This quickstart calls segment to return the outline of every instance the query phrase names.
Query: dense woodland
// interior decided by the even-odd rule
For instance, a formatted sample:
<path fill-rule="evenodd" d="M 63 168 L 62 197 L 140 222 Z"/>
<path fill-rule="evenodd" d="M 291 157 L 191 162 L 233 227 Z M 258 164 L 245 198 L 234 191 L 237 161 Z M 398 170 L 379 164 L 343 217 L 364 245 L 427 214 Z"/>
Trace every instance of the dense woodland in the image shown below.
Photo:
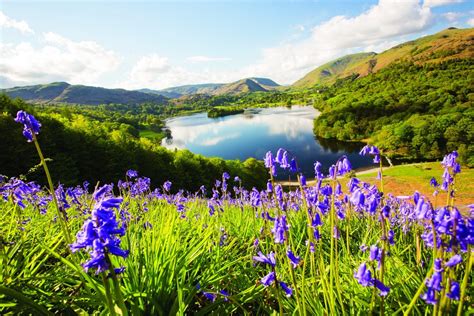
<path fill-rule="evenodd" d="M 410 63 L 397 63 L 375 74 L 360 79 L 348 78 L 337 82 L 332 87 L 322 90 L 314 103 L 324 113 L 315 120 L 314 130 L 317 135 L 327 138 L 336 138 L 342 140 L 353 140 L 370 139 L 387 153 L 399 158 L 420 160 L 425 159 L 439 159 L 448 151 L 459 150 L 462 162 L 474 166 L 474 59 L 448 61 L 438 64 L 427 64 L 420 66 Z"/>

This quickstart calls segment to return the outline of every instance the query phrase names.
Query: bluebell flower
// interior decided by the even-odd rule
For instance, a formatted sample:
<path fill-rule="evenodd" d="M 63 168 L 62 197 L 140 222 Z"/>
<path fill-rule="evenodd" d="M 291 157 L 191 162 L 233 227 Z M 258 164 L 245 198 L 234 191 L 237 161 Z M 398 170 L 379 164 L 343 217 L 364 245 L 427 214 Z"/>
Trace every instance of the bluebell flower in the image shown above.
<path fill-rule="evenodd" d="M 390 292 L 390 288 L 383 283 L 377 279 L 374 279 L 373 281 L 376 288 L 380 291 L 379 295 L 382 296 L 386 296 Z"/>
<path fill-rule="evenodd" d="M 17 115 L 15 119 L 16 122 L 23 124 L 24 127 L 23 132 L 24 137 L 26 138 L 28 142 L 34 141 L 33 140 L 33 134 L 34 134 L 38 135 L 40 131 L 41 123 L 37 121 L 35 117 L 32 115 L 22 110 L 21 110 L 17 112 Z"/>
<path fill-rule="evenodd" d="M 291 296 L 293 292 L 293 290 L 284 282 L 280 281 L 279 284 L 282 289 L 283 289 L 286 294 L 287 297 L 291 297 Z"/>
<path fill-rule="evenodd" d="M 84 263 L 83 266 L 86 271 L 90 269 L 96 269 L 96 273 L 105 272 L 109 267 L 106 258 L 107 253 L 123 257 L 127 257 L 129 252 L 120 248 L 120 241 L 119 236 L 125 235 L 125 228 L 118 225 L 114 209 L 118 209 L 123 200 L 122 198 L 104 197 L 96 203 L 92 212 L 92 217 L 84 222 L 82 229 L 77 233 L 76 242 L 70 245 L 71 252 L 75 252 L 82 248 L 91 249 L 90 253 L 90 260 Z"/>
<path fill-rule="evenodd" d="M 275 267 L 276 263 L 275 256 L 273 252 L 271 252 L 266 256 L 260 251 L 258 252 L 258 256 L 255 256 L 254 255 L 253 260 L 264 263 L 265 264 L 272 265 L 270 266 Z"/>
<path fill-rule="evenodd" d="M 289 249 L 288 251 L 287 249 L 287 256 L 290 260 L 293 267 L 294 268 L 296 268 L 297 267 L 301 260 L 302 259 L 298 256 L 294 256 L 296 255 Z"/>
<path fill-rule="evenodd" d="M 445 266 L 449 267 L 453 267 L 462 262 L 462 258 L 460 254 L 457 254 L 453 256 L 446 262 Z"/>
<path fill-rule="evenodd" d="M 164 190 L 168 192 L 170 191 L 172 183 L 170 181 L 166 181 L 163 185 Z"/>
<path fill-rule="evenodd" d="M 134 178 L 138 176 L 138 172 L 134 170 L 131 169 L 126 172 L 126 176 L 129 178 Z"/>
<path fill-rule="evenodd" d="M 324 176 L 322 172 L 321 171 L 322 164 L 318 161 L 317 160 L 315 164 L 314 162 L 315 177 L 320 180 L 323 179 Z"/>
<path fill-rule="evenodd" d="M 275 272 L 273 271 L 269 273 L 261 279 L 261 282 L 265 287 L 271 285 L 275 280 Z"/>
<path fill-rule="evenodd" d="M 455 281 L 451 281 L 450 290 L 446 295 L 449 298 L 455 300 L 459 300 L 460 298 L 460 288 L 459 283 Z"/>
<path fill-rule="evenodd" d="M 366 287 L 371 285 L 372 279 L 370 270 L 367 267 L 366 263 L 364 261 L 359 267 L 357 271 L 354 275 L 354 276 L 361 285 Z"/>

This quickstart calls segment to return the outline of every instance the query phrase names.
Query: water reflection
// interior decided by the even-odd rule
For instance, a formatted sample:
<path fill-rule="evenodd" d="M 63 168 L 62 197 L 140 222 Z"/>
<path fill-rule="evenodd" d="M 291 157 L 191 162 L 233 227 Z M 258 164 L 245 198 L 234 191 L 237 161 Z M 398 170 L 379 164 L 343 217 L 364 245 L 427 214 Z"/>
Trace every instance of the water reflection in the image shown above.
<path fill-rule="evenodd" d="M 179 117 L 171 119 L 166 122 L 167 127 L 171 132 L 171 136 L 164 140 L 162 145 L 168 148 L 187 148 L 193 152 L 208 156 L 217 156 L 226 159 L 237 159 L 244 160 L 252 156 L 261 160 L 268 150 L 276 151 L 280 147 L 287 149 L 297 157 L 299 165 L 303 172 L 311 176 L 313 172 L 313 164 L 317 159 L 327 167 L 338 159 L 342 154 L 347 154 L 355 167 L 366 166 L 370 164 L 370 159 L 358 156 L 358 152 L 362 146 L 360 143 L 346 143 L 338 141 L 315 138 L 313 134 L 313 126 L 314 118 L 320 113 L 311 107 L 294 106 L 290 108 L 282 107 L 276 108 L 254 109 L 240 114 L 217 118 L 208 118 L 206 113 L 201 113 L 184 117 Z M 287 176 L 283 172 L 280 177 Z"/>

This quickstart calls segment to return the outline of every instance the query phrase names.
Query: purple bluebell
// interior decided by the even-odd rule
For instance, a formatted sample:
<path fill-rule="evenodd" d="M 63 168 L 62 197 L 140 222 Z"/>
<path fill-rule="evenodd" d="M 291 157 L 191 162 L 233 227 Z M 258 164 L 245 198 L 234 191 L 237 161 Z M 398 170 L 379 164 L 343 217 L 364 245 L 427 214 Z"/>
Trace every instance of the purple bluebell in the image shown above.
<path fill-rule="evenodd" d="M 275 273 L 276 272 L 272 271 L 269 273 L 261 279 L 261 283 L 266 287 L 266 286 L 270 286 L 275 280 Z"/>
<path fill-rule="evenodd" d="M 455 281 L 451 281 L 450 290 L 446 295 L 449 298 L 455 300 L 459 300 L 460 298 L 460 288 L 459 283 Z"/>
<path fill-rule="evenodd" d="M 224 297 L 224 301 L 228 302 L 226 301 L 230 300 L 227 298 L 230 296 L 228 292 L 224 290 L 220 290 L 219 293 L 220 294 Z"/>
<path fill-rule="evenodd" d="M 290 249 L 288 250 L 287 251 L 287 256 L 289 259 L 294 269 L 295 268 L 296 268 L 300 262 L 301 260 L 302 259 L 298 256 L 294 256 L 296 255 Z"/>
<path fill-rule="evenodd" d="M 457 265 L 461 262 L 462 262 L 462 258 L 460 254 L 457 254 L 453 256 L 445 263 L 446 268 L 447 267 L 453 267 Z"/>
<path fill-rule="evenodd" d="M 34 134 L 38 135 L 40 131 L 41 125 L 41 123 L 37 121 L 35 117 L 32 115 L 22 110 L 21 110 L 17 112 L 17 115 L 15 119 L 16 122 L 23 124 L 24 128 L 23 129 L 23 135 L 27 140 L 29 142 L 33 141 L 33 134 Z"/>
<path fill-rule="evenodd" d="M 382 296 L 386 296 L 390 292 L 390 288 L 383 283 L 377 279 L 374 279 L 373 281 L 376 288 L 380 291 L 379 295 Z"/>
<path fill-rule="evenodd" d="M 109 267 L 106 258 L 106 252 L 117 256 L 128 257 L 128 251 L 120 248 L 120 240 L 118 236 L 123 236 L 125 233 L 125 227 L 119 227 L 114 209 L 119 209 L 123 199 L 122 198 L 104 197 L 96 203 L 92 212 L 92 217 L 86 220 L 81 230 L 77 233 L 76 242 L 70 245 L 72 252 L 75 252 L 82 248 L 91 249 L 90 254 L 90 260 L 84 263 L 83 266 L 86 271 L 90 269 L 96 269 L 96 273 L 105 272 Z"/>
<path fill-rule="evenodd" d="M 289 228 L 286 220 L 286 216 L 282 214 L 282 216 L 275 218 L 274 225 L 274 226 L 271 231 L 274 235 L 274 242 L 278 244 L 279 243 L 284 243 L 285 239 L 285 233 Z"/>
<path fill-rule="evenodd" d="M 315 177 L 320 180 L 323 179 L 324 176 L 322 172 L 321 173 L 322 164 L 318 161 L 317 161 L 314 163 Z"/>
<path fill-rule="evenodd" d="M 131 179 L 134 178 L 138 177 L 138 172 L 135 170 L 130 169 L 131 170 L 129 170 L 126 172 L 126 176 Z"/>
<path fill-rule="evenodd" d="M 279 284 L 282 289 L 283 289 L 286 294 L 287 297 L 291 297 L 291 296 L 293 292 L 293 290 L 284 282 L 280 281 Z"/>
<path fill-rule="evenodd" d="M 253 260 L 264 263 L 265 264 L 272 265 L 270 266 L 275 267 L 276 264 L 275 255 L 273 252 L 270 252 L 266 257 L 260 250 L 258 253 L 258 256 L 254 256 L 253 259 Z"/>
<path fill-rule="evenodd" d="M 354 275 L 354 276 L 361 285 L 366 287 L 371 285 L 372 279 L 370 270 L 367 267 L 366 263 L 364 261 L 359 267 L 357 271 Z"/>
<path fill-rule="evenodd" d="M 168 192 L 170 191 L 172 184 L 170 181 L 166 181 L 163 185 L 164 190 Z"/>

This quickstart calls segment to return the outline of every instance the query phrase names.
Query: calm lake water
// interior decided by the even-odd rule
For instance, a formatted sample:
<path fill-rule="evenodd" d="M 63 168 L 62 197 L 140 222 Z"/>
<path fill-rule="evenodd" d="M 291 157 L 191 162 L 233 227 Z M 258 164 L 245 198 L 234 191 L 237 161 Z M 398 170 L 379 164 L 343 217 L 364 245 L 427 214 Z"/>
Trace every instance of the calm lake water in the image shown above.
<path fill-rule="evenodd" d="M 274 153 L 281 147 L 287 150 L 297 157 L 298 166 L 308 178 L 314 177 L 314 161 L 320 161 L 323 165 L 325 170 L 341 156 L 347 155 L 354 168 L 372 166 L 371 159 L 359 156 L 358 153 L 362 147 L 363 143 L 347 143 L 338 141 L 314 138 L 313 129 L 313 120 L 320 113 L 313 108 L 305 106 L 294 106 L 290 109 L 285 107 L 256 109 L 249 110 L 242 114 L 233 115 L 217 118 L 208 118 L 207 113 L 203 113 L 170 119 L 166 123 L 167 128 L 171 131 L 171 138 L 163 139 L 163 146 L 171 149 L 176 148 L 180 149 L 185 148 L 195 153 L 210 157 L 221 157 L 225 159 L 238 159 L 243 160 L 252 157 L 262 160 L 268 150 Z M 279 168 L 278 178 L 283 179 L 288 178 L 288 174 Z"/>

